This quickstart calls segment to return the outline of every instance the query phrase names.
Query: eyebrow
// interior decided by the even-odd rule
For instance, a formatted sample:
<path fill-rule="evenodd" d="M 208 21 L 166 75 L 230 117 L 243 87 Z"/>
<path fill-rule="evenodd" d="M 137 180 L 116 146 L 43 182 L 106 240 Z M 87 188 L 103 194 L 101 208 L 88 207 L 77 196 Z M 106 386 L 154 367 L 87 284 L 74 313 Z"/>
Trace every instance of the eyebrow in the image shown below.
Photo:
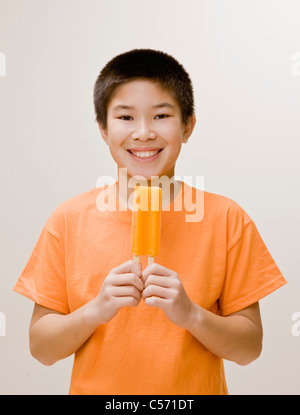
<path fill-rule="evenodd" d="M 161 103 L 153 106 L 153 108 L 159 108 L 166 107 L 174 109 L 176 108 L 171 104 L 167 102 L 164 103 Z"/>
<path fill-rule="evenodd" d="M 156 109 L 157 108 L 161 108 L 165 107 L 173 109 L 175 109 L 175 108 L 172 104 L 165 102 L 153 106 L 152 108 Z M 126 109 L 131 110 L 135 108 L 133 106 L 123 105 L 125 104 L 121 104 L 114 107 L 113 110 Z"/>

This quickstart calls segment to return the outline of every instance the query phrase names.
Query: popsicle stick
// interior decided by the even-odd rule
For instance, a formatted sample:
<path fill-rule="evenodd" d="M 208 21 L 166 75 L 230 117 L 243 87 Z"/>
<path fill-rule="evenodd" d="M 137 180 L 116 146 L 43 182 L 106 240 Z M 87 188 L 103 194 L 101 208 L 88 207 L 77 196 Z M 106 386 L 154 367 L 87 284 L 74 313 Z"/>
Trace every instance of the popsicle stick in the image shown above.
<path fill-rule="evenodd" d="M 150 264 L 154 263 L 154 256 L 148 256 L 148 265 L 152 265 Z"/>
<path fill-rule="evenodd" d="M 135 261 L 138 265 L 139 261 L 139 255 L 133 255 L 133 256 L 134 263 Z"/>

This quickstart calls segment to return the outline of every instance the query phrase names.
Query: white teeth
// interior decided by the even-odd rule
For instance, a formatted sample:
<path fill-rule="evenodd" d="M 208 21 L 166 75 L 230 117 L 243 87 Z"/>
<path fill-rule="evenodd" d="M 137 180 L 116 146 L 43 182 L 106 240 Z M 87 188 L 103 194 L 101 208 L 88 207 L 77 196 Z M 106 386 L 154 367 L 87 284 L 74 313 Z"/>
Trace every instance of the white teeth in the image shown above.
<path fill-rule="evenodd" d="M 135 152 L 131 151 L 134 155 L 140 158 L 146 158 L 151 157 L 157 154 L 159 152 L 157 151 L 141 151 Z"/>

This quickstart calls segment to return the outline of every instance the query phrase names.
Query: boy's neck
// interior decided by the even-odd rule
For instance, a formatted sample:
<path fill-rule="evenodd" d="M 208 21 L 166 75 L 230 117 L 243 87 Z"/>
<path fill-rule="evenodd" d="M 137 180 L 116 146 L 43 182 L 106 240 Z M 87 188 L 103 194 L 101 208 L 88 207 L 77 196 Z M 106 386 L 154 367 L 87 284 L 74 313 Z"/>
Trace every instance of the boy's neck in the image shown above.
<path fill-rule="evenodd" d="M 130 198 L 136 184 L 144 186 L 160 186 L 162 189 L 162 207 L 167 206 L 173 202 L 179 192 L 181 188 L 180 182 L 174 180 L 174 176 L 170 177 L 169 176 L 169 180 L 164 180 L 162 185 L 158 177 L 151 182 L 151 180 L 138 180 L 138 176 L 134 177 L 129 176 L 122 171 L 122 169 L 119 169 L 118 178 L 115 188 L 116 197 L 118 198 L 122 205 L 126 206 L 132 210 L 132 206 L 130 206 L 131 199 Z M 130 188 L 129 185 L 129 180 L 130 182 Z M 165 187 L 165 182 L 166 184 L 167 187 Z M 166 178 L 166 176 L 163 177 Z"/>

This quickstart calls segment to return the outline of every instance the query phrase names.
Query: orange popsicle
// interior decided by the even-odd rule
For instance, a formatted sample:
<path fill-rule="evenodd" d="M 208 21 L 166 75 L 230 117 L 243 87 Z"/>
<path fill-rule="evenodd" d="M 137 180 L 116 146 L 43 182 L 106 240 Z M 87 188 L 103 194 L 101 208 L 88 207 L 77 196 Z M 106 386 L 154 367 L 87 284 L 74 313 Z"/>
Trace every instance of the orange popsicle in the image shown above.
<path fill-rule="evenodd" d="M 154 256 L 158 254 L 160 249 L 161 217 L 162 191 L 160 187 L 136 186 L 134 190 L 133 201 L 132 223 L 131 242 L 131 252 L 133 253 L 135 262 L 139 263 L 139 256 L 144 255 L 148 255 L 148 265 L 154 262 Z"/>

